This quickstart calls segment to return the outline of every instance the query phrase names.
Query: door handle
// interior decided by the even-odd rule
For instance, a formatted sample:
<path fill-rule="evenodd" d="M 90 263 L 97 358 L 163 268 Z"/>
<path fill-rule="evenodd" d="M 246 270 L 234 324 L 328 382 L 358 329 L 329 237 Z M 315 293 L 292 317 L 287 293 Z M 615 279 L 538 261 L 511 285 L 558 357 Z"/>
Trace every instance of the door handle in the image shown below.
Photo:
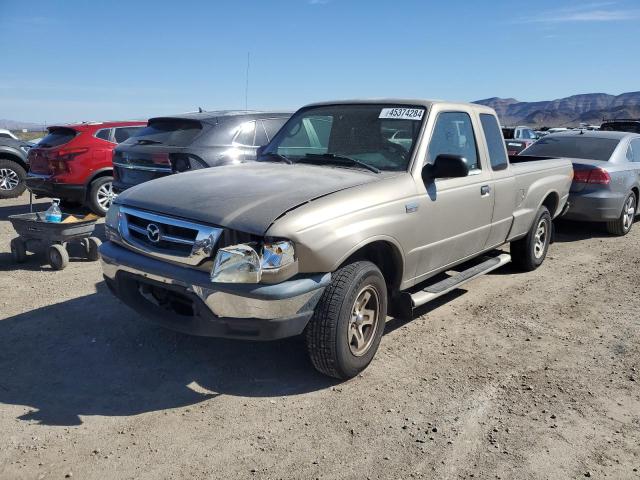
<path fill-rule="evenodd" d="M 487 196 L 490 194 L 491 190 L 490 186 L 488 185 L 485 185 L 481 186 L 481 196 Z"/>

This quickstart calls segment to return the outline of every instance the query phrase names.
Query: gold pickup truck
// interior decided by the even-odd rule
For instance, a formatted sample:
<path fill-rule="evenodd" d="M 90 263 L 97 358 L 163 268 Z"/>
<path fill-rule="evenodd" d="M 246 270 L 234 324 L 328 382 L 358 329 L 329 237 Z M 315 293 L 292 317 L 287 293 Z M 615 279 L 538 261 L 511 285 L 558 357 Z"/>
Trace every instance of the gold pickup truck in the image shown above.
<path fill-rule="evenodd" d="M 109 210 L 106 221 L 107 242 L 100 247 L 106 282 L 116 296 L 146 317 L 166 327 L 195 335 L 265 340 L 304 334 L 312 363 L 321 373 L 340 378 L 354 377 L 370 363 L 380 344 L 388 311 L 405 313 L 511 261 L 524 270 L 533 270 L 544 261 L 552 235 L 552 219 L 564 212 L 572 177 L 572 164 L 566 159 L 535 157 L 509 159 L 495 112 L 485 106 L 437 101 L 387 99 L 371 101 L 342 101 L 308 105 L 297 111 L 269 143 L 259 149 L 257 162 L 199 170 L 142 184 L 120 195 Z M 494 251 L 509 242 L 510 254 Z"/>

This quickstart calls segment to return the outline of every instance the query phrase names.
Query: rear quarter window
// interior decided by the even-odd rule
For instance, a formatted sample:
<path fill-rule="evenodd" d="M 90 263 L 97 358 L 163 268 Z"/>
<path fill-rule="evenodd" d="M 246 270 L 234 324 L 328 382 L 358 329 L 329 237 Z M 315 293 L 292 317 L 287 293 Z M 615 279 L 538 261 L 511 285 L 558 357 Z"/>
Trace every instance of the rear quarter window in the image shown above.
<path fill-rule="evenodd" d="M 489 114 L 480 114 L 481 125 L 484 132 L 486 142 L 488 149 L 490 159 L 490 163 L 493 170 L 501 170 L 507 168 L 508 164 L 508 159 L 506 152 L 503 138 L 496 117 Z"/>

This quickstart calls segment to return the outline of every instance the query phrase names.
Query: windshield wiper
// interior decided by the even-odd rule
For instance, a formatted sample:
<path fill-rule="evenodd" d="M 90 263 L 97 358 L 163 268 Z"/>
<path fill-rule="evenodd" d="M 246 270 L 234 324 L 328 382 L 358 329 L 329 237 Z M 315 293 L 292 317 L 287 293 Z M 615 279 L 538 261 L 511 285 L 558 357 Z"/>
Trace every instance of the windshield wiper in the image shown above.
<path fill-rule="evenodd" d="M 147 145 L 158 144 L 162 144 L 163 142 L 153 140 L 149 139 L 140 139 L 136 141 L 136 145 Z"/>
<path fill-rule="evenodd" d="M 307 154 L 302 158 L 298 161 L 304 161 L 306 160 L 313 161 L 315 164 L 317 159 L 326 163 L 326 159 L 333 163 L 336 163 L 340 165 L 354 165 L 359 166 L 368 170 L 375 173 L 380 173 L 381 170 L 373 166 L 354 158 L 342 155 L 331 153 L 326 153 L 322 154 Z"/>
<path fill-rule="evenodd" d="M 284 155 L 274 152 L 266 152 L 261 155 L 260 158 L 261 159 L 265 157 L 271 158 L 288 164 L 292 164 L 294 163 L 291 159 Z"/>

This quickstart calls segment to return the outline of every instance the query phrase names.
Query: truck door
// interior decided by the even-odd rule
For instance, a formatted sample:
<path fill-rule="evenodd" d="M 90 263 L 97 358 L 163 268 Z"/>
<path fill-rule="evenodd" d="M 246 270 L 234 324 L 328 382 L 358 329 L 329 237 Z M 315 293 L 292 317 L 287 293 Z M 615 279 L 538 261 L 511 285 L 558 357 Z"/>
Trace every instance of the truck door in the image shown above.
<path fill-rule="evenodd" d="M 449 178 L 432 180 L 425 184 L 426 191 L 420 202 L 418 211 L 419 219 L 418 233 L 422 247 L 419 264 L 416 273 L 418 278 L 459 260 L 473 255 L 483 250 L 489 236 L 493 211 L 492 175 L 487 165 L 483 164 L 479 151 L 476 132 L 480 129 L 473 125 L 478 121 L 466 112 L 456 111 L 454 112 L 442 112 L 437 115 L 428 147 L 426 163 L 433 163 L 436 157 L 441 154 L 461 155 L 466 158 L 470 167 L 469 176 L 462 178 Z"/>
<path fill-rule="evenodd" d="M 485 248 L 491 248 L 503 244 L 513 223 L 513 211 L 516 199 L 515 180 L 511 171 L 505 146 L 497 119 L 494 115 L 482 113 L 479 115 L 484 137 L 489 166 L 492 172 L 493 184 L 494 207 L 489 237 Z"/>

